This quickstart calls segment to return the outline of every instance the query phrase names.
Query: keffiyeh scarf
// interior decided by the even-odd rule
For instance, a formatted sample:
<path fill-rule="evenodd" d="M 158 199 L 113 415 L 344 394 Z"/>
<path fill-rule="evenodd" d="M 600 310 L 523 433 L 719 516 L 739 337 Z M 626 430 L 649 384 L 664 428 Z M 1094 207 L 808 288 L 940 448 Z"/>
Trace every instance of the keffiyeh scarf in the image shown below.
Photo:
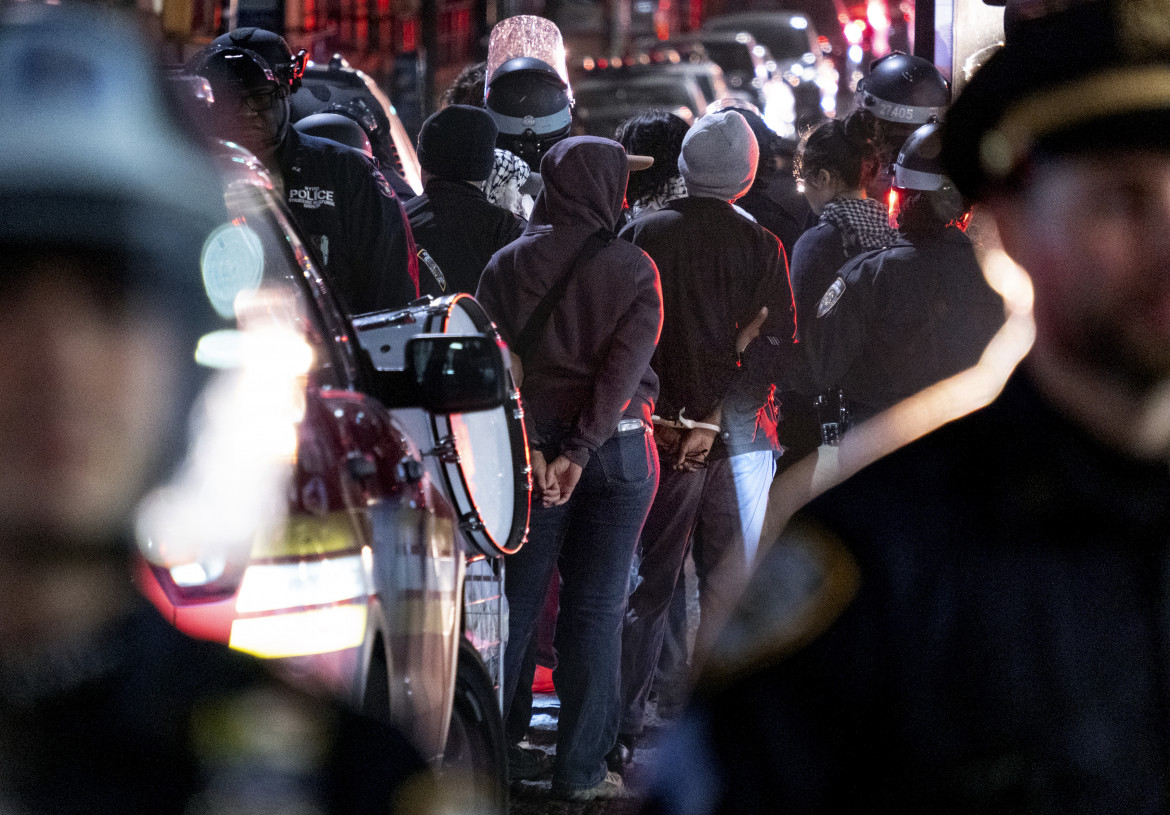
<path fill-rule="evenodd" d="M 864 251 L 882 248 L 890 245 L 897 239 L 897 232 L 889 227 L 887 214 L 881 203 L 874 199 L 837 198 L 825 205 L 819 221 L 831 224 L 842 233 L 844 250 L 851 257 Z"/>
<path fill-rule="evenodd" d="M 681 176 L 674 176 L 658 187 L 655 191 L 642 196 L 630 203 L 629 214 L 630 219 L 636 218 L 641 214 L 652 212 L 660 209 L 672 200 L 686 197 L 687 191 Z"/>
<path fill-rule="evenodd" d="M 489 202 L 508 210 L 521 217 L 529 217 L 531 206 L 531 200 L 526 208 L 523 199 L 529 197 L 521 194 L 520 189 L 529 179 L 531 171 L 527 163 L 510 151 L 496 148 L 493 169 L 484 184 L 484 192 Z"/>

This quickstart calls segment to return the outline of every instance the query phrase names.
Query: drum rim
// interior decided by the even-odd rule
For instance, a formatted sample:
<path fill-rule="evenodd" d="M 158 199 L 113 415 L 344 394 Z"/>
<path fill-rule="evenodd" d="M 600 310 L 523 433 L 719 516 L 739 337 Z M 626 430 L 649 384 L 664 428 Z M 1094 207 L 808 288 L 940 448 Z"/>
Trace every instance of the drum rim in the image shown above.
<path fill-rule="evenodd" d="M 472 492 L 461 465 L 443 462 L 441 467 L 452 502 L 458 498 L 452 476 L 452 469 L 457 473 L 459 486 L 466 498 L 469 508 L 466 512 L 460 507 L 455 507 L 461 519 L 471 515 L 479 524 L 479 530 L 463 529 L 464 534 L 479 549 L 489 556 L 513 555 L 526 543 L 531 511 L 531 466 L 529 458 L 526 430 L 523 420 L 523 407 L 518 388 L 509 387 L 508 401 L 498 409 L 504 410 L 504 421 L 508 427 L 518 427 L 519 433 L 508 433 L 513 460 L 513 479 L 514 499 L 512 519 L 506 540 L 498 541 L 483 521 L 482 515 L 471 498 Z M 466 293 L 459 293 L 436 299 L 427 309 L 427 331 L 434 332 L 430 319 L 441 315 L 440 333 L 446 333 L 452 310 L 457 304 L 465 309 L 474 324 L 486 335 L 492 336 L 503 345 L 502 339 L 494 323 L 478 301 Z M 451 422 L 448 416 L 431 414 L 430 421 L 435 439 L 451 434 Z"/>

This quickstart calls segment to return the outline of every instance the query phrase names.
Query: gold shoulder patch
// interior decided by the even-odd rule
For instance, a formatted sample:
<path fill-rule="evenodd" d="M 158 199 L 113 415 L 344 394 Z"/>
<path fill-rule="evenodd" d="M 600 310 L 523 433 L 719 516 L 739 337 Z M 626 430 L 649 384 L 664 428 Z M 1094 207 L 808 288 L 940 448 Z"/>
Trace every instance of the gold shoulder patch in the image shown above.
<path fill-rule="evenodd" d="M 751 576 L 733 612 L 703 659 L 696 684 L 702 691 L 711 691 L 753 671 L 780 661 L 802 648 L 821 634 L 838 618 L 855 596 L 860 580 L 858 567 L 840 539 L 816 522 L 798 515 L 774 544 L 760 552 Z"/>

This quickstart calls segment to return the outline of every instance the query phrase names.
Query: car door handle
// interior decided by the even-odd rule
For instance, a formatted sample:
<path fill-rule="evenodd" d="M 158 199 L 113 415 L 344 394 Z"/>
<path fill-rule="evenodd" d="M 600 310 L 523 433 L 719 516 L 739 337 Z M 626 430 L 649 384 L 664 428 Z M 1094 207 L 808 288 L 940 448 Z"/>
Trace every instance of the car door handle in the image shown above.
<path fill-rule="evenodd" d="M 377 474 L 377 464 L 373 456 L 362 452 L 354 451 L 348 454 L 346 458 L 347 469 L 352 478 L 358 481 L 362 481 L 372 477 Z"/>

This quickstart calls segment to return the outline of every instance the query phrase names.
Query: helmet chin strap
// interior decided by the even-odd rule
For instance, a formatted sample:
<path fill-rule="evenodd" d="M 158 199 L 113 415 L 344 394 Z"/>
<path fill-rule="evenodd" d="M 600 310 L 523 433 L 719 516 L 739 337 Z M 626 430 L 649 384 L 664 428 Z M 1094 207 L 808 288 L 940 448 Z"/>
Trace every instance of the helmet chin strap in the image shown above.
<path fill-rule="evenodd" d="M 276 134 L 263 145 L 268 149 L 274 149 L 282 143 L 289 127 L 291 114 L 289 101 L 287 96 L 281 98 L 279 103 L 282 107 L 282 118 L 280 126 L 276 130 Z"/>

